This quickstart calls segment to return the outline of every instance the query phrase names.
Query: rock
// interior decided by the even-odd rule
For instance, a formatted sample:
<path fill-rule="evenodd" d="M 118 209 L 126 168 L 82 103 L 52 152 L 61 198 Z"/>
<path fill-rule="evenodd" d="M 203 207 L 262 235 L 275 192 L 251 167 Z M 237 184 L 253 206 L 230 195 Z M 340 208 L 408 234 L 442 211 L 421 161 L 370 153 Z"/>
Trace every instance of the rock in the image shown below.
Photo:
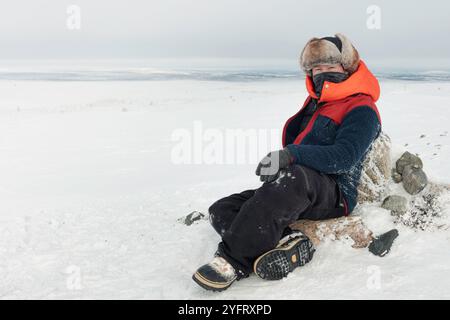
<path fill-rule="evenodd" d="M 402 155 L 396 162 L 396 170 L 398 173 L 403 175 L 403 171 L 406 166 L 410 165 L 415 168 L 423 168 L 423 164 L 421 159 L 417 156 L 412 154 L 407 151 L 402 154 Z"/>
<path fill-rule="evenodd" d="M 391 172 L 391 176 L 394 182 L 396 183 L 400 183 L 402 180 L 402 175 L 397 172 L 395 168 L 392 168 Z"/>
<path fill-rule="evenodd" d="M 381 131 L 379 138 L 375 139 L 363 162 L 362 167 L 361 177 L 357 188 L 358 192 L 357 202 L 359 203 L 379 201 L 384 194 L 388 181 L 389 182 L 391 175 L 391 141 L 388 135 Z"/>
<path fill-rule="evenodd" d="M 405 197 L 397 195 L 391 195 L 387 197 L 386 197 L 383 202 L 381 206 L 383 208 L 389 210 L 394 214 L 406 212 L 407 210 L 407 200 Z"/>
<path fill-rule="evenodd" d="M 202 213 L 197 211 L 193 211 L 185 217 L 178 219 L 178 221 L 187 225 L 188 226 L 192 225 L 194 222 L 200 220 L 204 218 L 206 216 Z"/>
<path fill-rule="evenodd" d="M 435 182 L 430 182 L 420 194 L 413 197 L 408 211 L 397 215 L 395 215 L 395 222 L 403 224 L 413 229 L 428 230 L 436 228 L 440 229 L 444 228 L 448 229 L 450 227 L 446 221 L 441 219 L 442 215 L 446 210 L 447 203 L 450 198 L 450 185 L 433 183 Z"/>
<path fill-rule="evenodd" d="M 423 190 L 426 186 L 428 182 L 427 176 L 424 171 L 420 168 L 414 167 L 412 165 L 408 165 L 403 169 L 402 179 L 404 188 L 409 194 L 414 195 L 418 193 Z"/>
<path fill-rule="evenodd" d="M 386 255 L 390 250 L 392 246 L 393 242 L 398 236 L 399 234 L 397 229 L 393 229 L 377 237 L 370 243 L 369 247 L 369 251 L 375 255 L 382 257 Z"/>
<path fill-rule="evenodd" d="M 330 238 L 336 240 L 351 238 L 354 242 L 352 247 L 359 248 L 367 247 L 372 240 L 373 240 L 372 233 L 364 224 L 360 216 L 349 216 L 319 221 L 305 220 L 299 220 L 289 226 L 294 230 L 300 230 L 307 236 L 310 238 L 314 245 L 317 245 L 326 238 Z"/>

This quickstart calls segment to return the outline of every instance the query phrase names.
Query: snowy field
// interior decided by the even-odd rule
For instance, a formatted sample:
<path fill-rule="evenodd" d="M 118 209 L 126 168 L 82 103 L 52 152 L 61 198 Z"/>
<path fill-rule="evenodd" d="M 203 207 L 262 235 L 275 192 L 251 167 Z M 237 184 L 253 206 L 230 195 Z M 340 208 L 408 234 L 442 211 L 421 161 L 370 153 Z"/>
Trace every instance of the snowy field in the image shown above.
<path fill-rule="evenodd" d="M 0 298 L 71 299 L 75 298 L 198 299 L 279 299 L 450 298 L 450 229 L 435 231 L 415 231 L 403 226 L 396 226 L 400 233 L 390 253 L 384 258 L 375 257 L 365 249 L 354 249 L 344 242 L 327 242 L 319 246 L 312 262 L 278 282 L 266 282 L 254 276 L 236 283 L 224 293 L 207 293 L 191 280 L 192 273 L 213 256 L 219 237 L 205 219 L 187 227 L 176 220 L 195 210 L 206 212 L 209 205 L 219 198 L 245 189 L 259 187 L 258 178 L 254 175 L 255 163 L 239 164 L 173 164 L 171 153 L 175 143 L 172 139 L 173 131 L 182 128 L 193 131 L 195 123 L 201 123 L 203 129 L 272 129 L 280 131 L 285 120 L 297 111 L 306 94 L 303 81 L 283 80 L 242 82 L 178 80 L 168 81 L 15 81 L 0 80 Z M 418 154 L 424 162 L 424 169 L 431 181 L 450 184 L 450 82 L 389 81 L 382 81 L 382 97 L 377 104 L 382 117 L 384 130 L 392 139 L 394 158 L 406 150 Z M 360 214 L 375 233 L 395 227 L 388 211 L 374 206 L 357 207 L 355 214 Z M 450 205 L 446 205 L 442 220 L 450 225 Z"/>

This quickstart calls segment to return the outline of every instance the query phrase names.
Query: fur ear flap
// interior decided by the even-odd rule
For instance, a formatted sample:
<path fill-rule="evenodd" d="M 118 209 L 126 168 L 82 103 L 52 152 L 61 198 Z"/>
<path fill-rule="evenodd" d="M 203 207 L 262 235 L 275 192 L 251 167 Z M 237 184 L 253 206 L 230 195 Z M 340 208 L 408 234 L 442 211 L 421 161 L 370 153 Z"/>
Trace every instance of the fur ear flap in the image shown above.
<path fill-rule="evenodd" d="M 359 64 L 360 58 L 358 51 L 355 48 L 347 37 L 340 33 L 335 34 L 335 36 L 339 38 L 341 40 L 342 44 L 342 50 L 341 54 L 342 58 L 341 62 L 343 66 L 344 69 L 351 74 L 357 70 Z"/>
<path fill-rule="evenodd" d="M 305 61 L 305 50 L 306 52 L 308 48 L 309 49 L 310 44 L 314 41 L 320 40 L 319 38 L 315 37 L 314 37 L 310 39 L 302 50 L 300 54 L 299 63 L 304 73 L 310 75 L 311 77 L 311 70 L 307 68 Z"/>

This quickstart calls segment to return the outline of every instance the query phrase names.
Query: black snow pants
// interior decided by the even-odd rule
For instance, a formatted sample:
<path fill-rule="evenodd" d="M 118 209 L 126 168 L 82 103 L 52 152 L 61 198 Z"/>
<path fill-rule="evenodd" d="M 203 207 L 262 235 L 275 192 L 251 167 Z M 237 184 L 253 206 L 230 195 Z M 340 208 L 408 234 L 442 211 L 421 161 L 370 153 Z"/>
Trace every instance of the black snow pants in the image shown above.
<path fill-rule="evenodd" d="M 265 183 L 259 188 L 255 190 L 249 190 L 226 197 L 217 201 L 209 207 L 210 223 L 223 239 L 219 244 L 217 253 L 224 258 L 235 268 L 240 278 L 251 273 L 253 262 L 262 254 L 276 247 L 279 241 L 289 229 L 289 225 L 299 219 L 320 220 L 339 217 L 345 215 L 343 194 L 332 176 L 301 165 L 294 165 L 281 172 L 277 180 L 270 183 Z"/>

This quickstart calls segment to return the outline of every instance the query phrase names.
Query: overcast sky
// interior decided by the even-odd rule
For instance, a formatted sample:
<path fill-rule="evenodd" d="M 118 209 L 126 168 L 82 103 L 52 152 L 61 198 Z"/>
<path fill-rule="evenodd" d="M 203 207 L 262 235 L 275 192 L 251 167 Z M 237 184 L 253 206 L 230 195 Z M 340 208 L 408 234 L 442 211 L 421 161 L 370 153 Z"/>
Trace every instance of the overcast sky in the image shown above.
<path fill-rule="evenodd" d="M 448 1 L 404 1 L 373 1 L 357 0 L 351 1 L 247 0 L 102 0 L 16 0 L 3 1 L 0 12 L 0 58 L 6 59 L 67 58 L 74 59 L 175 57 L 179 58 L 200 57 L 279 58 L 295 59 L 307 40 L 313 36 L 324 36 L 342 32 L 351 39 L 364 58 L 390 61 L 399 60 L 448 61 L 450 57 L 450 25 L 448 15 L 450 5 Z M 67 7 L 73 3 L 81 8 L 81 30 L 70 30 L 67 26 Z M 377 5 L 381 11 L 380 29 L 368 29 L 366 23 L 370 16 L 366 11 L 370 5 Z"/>

